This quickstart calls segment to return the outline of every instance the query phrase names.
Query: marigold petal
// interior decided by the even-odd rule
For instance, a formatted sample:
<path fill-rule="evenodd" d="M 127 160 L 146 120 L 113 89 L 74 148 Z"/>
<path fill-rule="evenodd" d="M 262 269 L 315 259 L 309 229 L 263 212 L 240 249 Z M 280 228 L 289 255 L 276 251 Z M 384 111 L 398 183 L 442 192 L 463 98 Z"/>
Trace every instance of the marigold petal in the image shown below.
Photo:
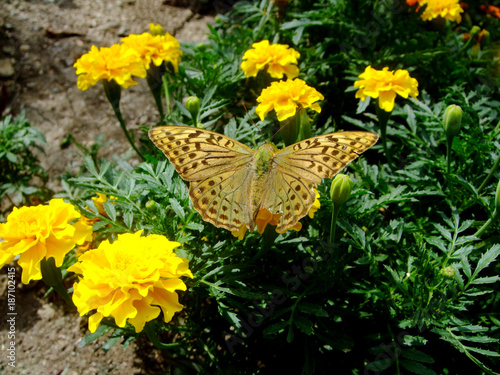
<path fill-rule="evenodd" d="M 396 93 L 392 91 L 381 91 L 379 94 L 378 100 L 380 108 L 388 112 L 390 112 L 393 110 L 395 102 Z"/>

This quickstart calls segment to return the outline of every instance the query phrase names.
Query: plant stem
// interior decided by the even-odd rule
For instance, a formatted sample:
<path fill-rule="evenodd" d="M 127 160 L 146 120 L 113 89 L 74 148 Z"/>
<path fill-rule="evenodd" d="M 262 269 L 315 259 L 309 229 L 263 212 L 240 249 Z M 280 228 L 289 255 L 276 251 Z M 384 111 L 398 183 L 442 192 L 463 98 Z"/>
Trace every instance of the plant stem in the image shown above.
<path fill-rule="evenodd" d="M 168 79 L 167 74 L 164 74 L 162 77 L 163 86 L 165 93 L 166 109 L 166 113 L 169 114 L 171 112 L 170 101 L 169 87 L 168 83 Z"/>
<path fill-rule="evenodd" d="M 481 237 L 484 233 L 498 217 L 499 215 L 500 210 L 495 209 L 495 210 L 492 215 L 485 223 L 474 235 L 476 237 Z"/>
<path fill-rule="evenodd" d="M 452 147 L 453 137 L 447 137 L 447 152 L 446 156 L 447 162 L 447 172 L 449 176 L 451 173 L 451 155 Z"/>
<path fill-rule="evenodd" d="M 157 66 L 152 63 L 150 67 L 147 72 L 146 80 L 150 89 L 154 99 L 160 115 L 162 121 L 164 116 L 161 94 L 162 82 L 162 66 Z"/>
<path fill-rule="evenodd" d="M 340 210 L 340 206 L 336 207 L 334 203 L 333 206 L 331 221 L 331 226 L 329 242 L 330 245 L 333 245 L 335 241 L 335 237 L 337 224 L 338 215 Z"/>
<path fill-rule="evenodd" d="M 379 122 L 380 129 L 383 146 L 385 155 L 390 168 L 394 169 L 395 165 L 390 154 L 387 143 L 387 128 L 388 122 L 392 112 L 388 112 L 380 108 L 377 100 L 376 108 L 376 112 Z"/>
<path fill-rule="evenodd" d="M 110 103 L 122 129 L 130 144 L 134 150 L 142 160 L 145 160 L 143 155 L 141 153 L 137 148 L 129 132 L 126 127 L 120 108 L 121 88 L 114 80 L 108 81 L 103 79 L 103 84 L 104 90 L 108 100 Z"/>
<path fill-rule="evenodd" d="M 478 195 L 480 192 L 486 185 L 494 174 L 498 168 L 498 167 L 500 164 L 500 154 L 499 154 L 495 163 L 491 169 L 490 173 L 488 175 L 477 190 Z"/>

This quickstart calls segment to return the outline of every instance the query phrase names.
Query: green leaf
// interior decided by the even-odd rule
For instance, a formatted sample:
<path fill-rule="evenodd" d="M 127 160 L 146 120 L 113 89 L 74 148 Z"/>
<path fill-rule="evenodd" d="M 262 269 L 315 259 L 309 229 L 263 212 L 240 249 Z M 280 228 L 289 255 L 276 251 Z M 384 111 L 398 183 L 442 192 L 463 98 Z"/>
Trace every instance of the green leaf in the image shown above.
<path fill-rule="evenodd" d="M 280 321 L 280 322 L 273 324 L 264 329 L 263 333 L 265 334 L 263 335 L 273 335 L 282 331 L 288 326 L 289 322 L 287 321 Z"/>
<path fill-rule="evenodd" d="M 104 209 L 109 218 L 113 221 L 116 221 L 116 214 L 117 216 L 116 210 L 113 203 L 109 201 L 107 201 L 103 203 L 103 205 Z"/>
<path fill-rule="evenodd" d="M 494 283 L 499 280 L 500 280 L 500 276 L 493 276 L 489 277 L 483 277 L 475 279 L 472 282 L 472 284 L 487 284 Z"/>
<path fill-rule="evenodd" d="M 497 244 L 490 248 L 487 252 L 482 255 L 477 265 L 473 275 L 472 278 L 474 279 L 480 271 L 484 269 L 490 265 L 500 254 L 500 245 Z"/>
<path fill-rule="evenodd" d="M 293 320 L 293 324 L 298 327 L 300 331 L 301 331 L 307 335 L 310 335 L 314 333 L 313 327 L 313 323 L 308 319 L 304 317 L 300 316 L 296 316 Z"/>
<path fill-rule="evenodd" d="M 410 359 L 414 361 L 428 363 L 434 363 L 434 359 L 429 355 L 419 350 L 412 348 L 408 349 L 406 349 L 401 352 L 402 356 L 406 358 Z"/>
<path fill-rule="evenodd" d="M 387 358 L 389 359 L 384 359 L 372 362 L 369 362 L 365 367 L 365 372 L 366 374 L 366 370 L 371 371 L 380 372 L 387 369 L 394 363 L 395 359 L 391 358 Z"/>
<path fill-rule="evenodd" d="M 432 370 L 428 368 L 420 363 L 402 359 L 401 358 L 400 363 L 404 368 L 413 373 L 421 375 L 435 375 L 436 373 Z"/>
<path fill-rule="evenodd" d="M 172 209 L 181 220 L 184 221 L 186 216 L 183 208 L 178 201 L 174 198 L 169 198 L 169 201 Z"/>
<path fill-rule="evenodd" d="M 313 315 L 321 317 L 328 317 L 328 314 L 321 306 L 314 304 L 306 302 L 302 302 L 298 305 L 298 309 L 303 312 L 307 314 Z"/>

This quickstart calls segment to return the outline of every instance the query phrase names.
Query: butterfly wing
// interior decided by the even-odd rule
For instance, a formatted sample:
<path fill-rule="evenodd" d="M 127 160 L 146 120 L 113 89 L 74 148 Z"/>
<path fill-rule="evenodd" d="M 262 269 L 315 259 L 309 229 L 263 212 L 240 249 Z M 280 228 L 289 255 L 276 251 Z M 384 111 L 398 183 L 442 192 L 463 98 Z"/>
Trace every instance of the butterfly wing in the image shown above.
<path fill-rule="evenodd" d="M 244 166 L 253 160 L 255 151 L 239 142 L 218 133 L 206 130 L 188 126 L 170 126 L 161 126 L 150 129 L 149 133 L 149 137 L 153 142 L 165 155 L 174 166 L 176 170 L 185 181 L 199 181 L 214 176 L 218 175 L 228 170 L 233 170 Z"/>
<path fill-rule="evenodd" d="M 269 187 L 271 191 L 265 193 L 262 206 L 269 209 L 273 213 L 283 212 L 281 219 L 276 229 L 278 232 L 282 232 L 294 226 L 301 218 L 307 214 L 315 199 L 313 188 L 319 184 L 323 178 L 331 178 L 361 154 L 375 144 L 378 139 L 378 135 L 374 133 L 357 131 L 351 132 L 341 132 L 328 134 L 307 139 L 287 147 L 277 152 L 273 161 L 275 166 Z"/>
<path fill-rule="evenodd" d="M 202 215 L 203 219 L 217 226 L 233 231 L 239 229 L 242 223 L 251 223 L 250 215 L 248 210 L 251 185 L 252 167 L 255 151 L 239 142 L 215 132 L 187 126 L 161 126 L 150 129 L 149 136 L 154 144 L 163 152 L 183 179 L 190 182 L 189 194 L 192 200 L 194 208 Z"/>

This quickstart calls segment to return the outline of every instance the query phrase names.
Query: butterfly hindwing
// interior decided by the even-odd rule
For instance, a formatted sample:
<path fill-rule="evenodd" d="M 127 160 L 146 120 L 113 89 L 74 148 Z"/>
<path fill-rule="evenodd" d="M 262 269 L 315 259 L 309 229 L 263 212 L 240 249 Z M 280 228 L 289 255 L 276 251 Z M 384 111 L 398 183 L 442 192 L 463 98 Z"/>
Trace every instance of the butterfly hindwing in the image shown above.
<path fill-rule="evenodd" d="M 231 231 L 237 231 L 243 223 L 250 227 L 253 220 L 248 210 L 251 184 L 251 174 L 248 168 L 237 168 L 203 180 L 191 182 L 189 193 L 193 203 L 194 208 L 201 214 L 204 220 L 212 223 L 217 227 L 221 227 Z"/>
<path fill-rule="evenodd" d="M 149 131 L 149 137 L 157 147 L 161 150 L 174 166 L 183 179 L 189 181 L 198 181 L 204 178 L 217 175 L 227 170 L 234 169 L 239 166 L 244 165 L 253 159 L 255 151 L 248 147 L 226 136 L 210 131 L 187 126 L 175 126 L 161 126 L 153 128 Z"/>

